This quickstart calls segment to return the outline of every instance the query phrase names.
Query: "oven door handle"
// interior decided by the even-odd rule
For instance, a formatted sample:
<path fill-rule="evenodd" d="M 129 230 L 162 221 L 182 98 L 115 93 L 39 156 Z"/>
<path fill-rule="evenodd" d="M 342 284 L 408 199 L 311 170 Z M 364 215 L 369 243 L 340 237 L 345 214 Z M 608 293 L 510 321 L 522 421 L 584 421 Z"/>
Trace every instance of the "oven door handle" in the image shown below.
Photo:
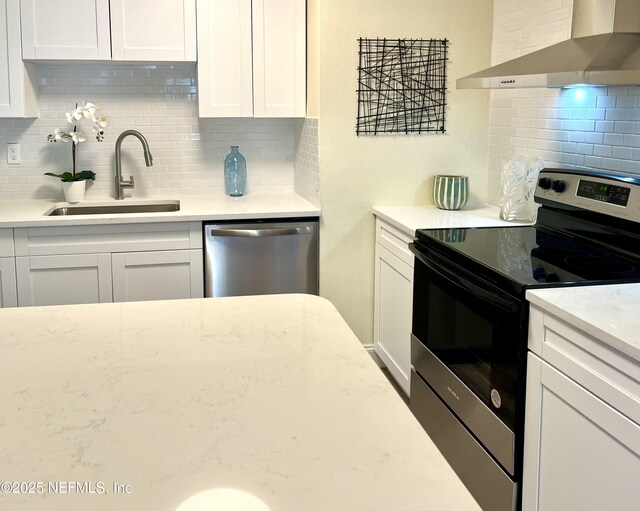
<path fill-rule="evenodd" d="M 477 296 L 487 302 L 508 312 L 514 312 L 518 310 L 519 304 L 516 300 L 505 296 L 500 296 L 485 289 L 474 283 L 468 278 L 450 271 L 433 261 L 428 259 L 420 250 L 415 247 L 413 243 L 409 243 L 409 247 L 416 257 L 418 259 L 441 278 L 456 287 L 461 288 Z"/>

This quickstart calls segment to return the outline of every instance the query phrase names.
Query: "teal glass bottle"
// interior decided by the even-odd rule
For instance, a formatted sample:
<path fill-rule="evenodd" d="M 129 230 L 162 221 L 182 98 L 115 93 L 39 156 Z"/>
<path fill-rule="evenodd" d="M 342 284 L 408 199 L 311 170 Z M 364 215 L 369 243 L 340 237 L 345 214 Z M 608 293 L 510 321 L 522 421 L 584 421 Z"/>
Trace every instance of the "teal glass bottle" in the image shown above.
<path fill-rule="evenodd" d="M 244 157 L 239 151 L 239 146 L 231 146 L 231 151 L 226 157 L 224 161 L 224 166 L 225 188 L 227 195 L 234 197 L 238 197 L 245 194 L 246 186 L 246 180 L 247 176 L 246 171 L 246 161 Z"/>

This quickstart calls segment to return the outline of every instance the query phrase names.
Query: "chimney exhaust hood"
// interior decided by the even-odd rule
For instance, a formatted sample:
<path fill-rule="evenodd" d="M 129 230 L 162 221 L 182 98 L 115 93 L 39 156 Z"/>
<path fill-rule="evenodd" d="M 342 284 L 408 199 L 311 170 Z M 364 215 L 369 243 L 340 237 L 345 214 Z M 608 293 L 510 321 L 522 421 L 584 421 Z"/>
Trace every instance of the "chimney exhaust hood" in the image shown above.
<path fill-rule="evenodd" d="M 640 84 L 640 0 L 574 0 L 572 22 L 571 39 L 489 68 L 457 80 L 457 88 L 502 88 L 557 87 L 577 85 L 629 85 Z"/>

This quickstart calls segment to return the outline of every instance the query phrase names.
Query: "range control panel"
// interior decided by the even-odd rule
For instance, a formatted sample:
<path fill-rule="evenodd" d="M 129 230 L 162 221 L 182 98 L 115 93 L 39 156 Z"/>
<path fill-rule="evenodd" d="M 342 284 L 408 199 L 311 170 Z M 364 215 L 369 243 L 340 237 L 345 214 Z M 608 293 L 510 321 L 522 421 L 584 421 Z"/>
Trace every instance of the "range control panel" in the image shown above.
<path fill-rule="evenodd" d="M 536 201 L 541 203 L 550 202 L 601 213 L 633 221 L 640 222 L 640 178 L 609 172 L 587 171 L 568 169 L 543 169 L 539 174 L 535 193 Z"/>

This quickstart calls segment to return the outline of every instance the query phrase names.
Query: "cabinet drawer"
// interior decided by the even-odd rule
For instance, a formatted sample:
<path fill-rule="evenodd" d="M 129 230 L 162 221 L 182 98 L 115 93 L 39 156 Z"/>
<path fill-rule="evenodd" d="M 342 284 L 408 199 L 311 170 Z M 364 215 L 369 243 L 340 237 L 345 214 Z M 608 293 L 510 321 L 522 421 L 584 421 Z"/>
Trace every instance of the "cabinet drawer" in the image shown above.
<path fill-rule="evenodd" d="M 36 227 L 15 229 L 16 247 L 16 255 L 23 256 L 94 253 L 99 252 L 117 252 L 155 250 L 176 250 L 202 247 L 201 222 L 177 222 L 173 223 L 74 226 L 66 227 Z"/>
<path fill-rule="evenodd" d="M 640 365 L 628 356 L 614 349 L 608 345 L 535 306 L 531 306 L 530 316 L 529 347 L 533 352 L 581 385 L 588 389 L 604 401 L 634 421 L 640 424 Z"/>
<path fill-rule="evenodd" d="M 13 229 L 0 229 L 0 257 L 11 257 L 15 255 L 14 248 Z"/>
<path fill-rule="evenodd" d="M 414 263 L 414 257 L 408 248 L 408 244 L 413 241 L 413 237 L 403 232 L 389 224 L 379 219 L 376 219 L 376 242 L 407 264 L 413 269 Z"/>

